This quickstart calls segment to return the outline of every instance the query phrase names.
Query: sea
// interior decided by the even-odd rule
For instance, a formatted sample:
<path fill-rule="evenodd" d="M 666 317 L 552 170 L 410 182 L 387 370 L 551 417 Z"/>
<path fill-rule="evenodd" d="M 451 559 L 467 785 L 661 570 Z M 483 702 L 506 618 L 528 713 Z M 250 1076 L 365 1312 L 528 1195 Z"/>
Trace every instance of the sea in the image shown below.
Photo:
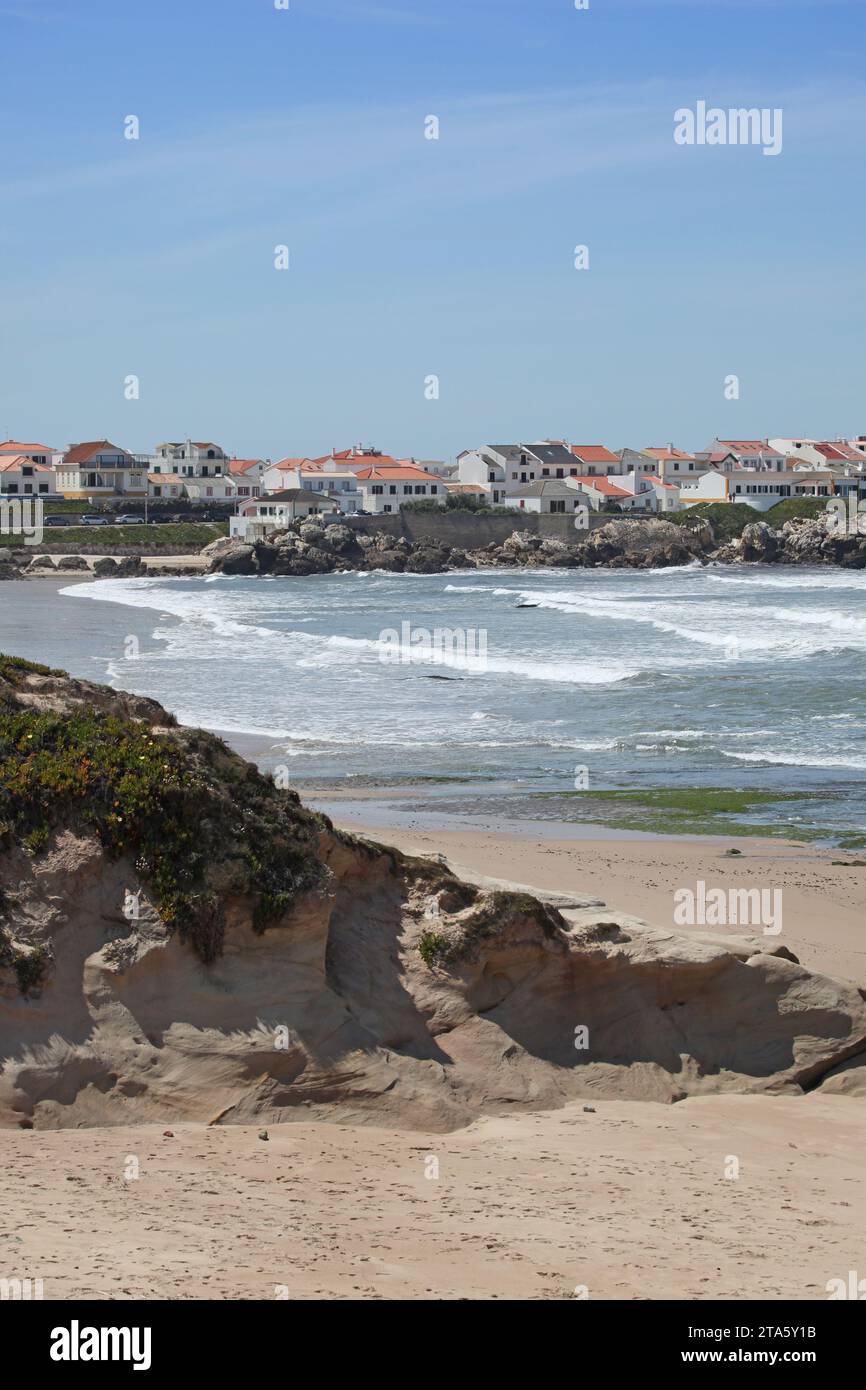
<path fill-rule="evenodd" d="M 866 573 L 826 569 L 700 566 L 657 570 L 478 570 L 430 576 L 360 573 L 292 578 L 202 577 L 6 583 L 0 586 L 0 648 L 159 700 L 183 723 L 216 730 L 268 767 L 286 767 L 292 785 L 340 788 L 402 787 L 453 810 L 470 803 L 512 817 L 579 817 L 583 791 L 717 788 L 779 794 L 782 805 L 760 803 L 745 813 L 757 824 L 782 821 L 829 842 L 865 832 L 866 812 Z"/>

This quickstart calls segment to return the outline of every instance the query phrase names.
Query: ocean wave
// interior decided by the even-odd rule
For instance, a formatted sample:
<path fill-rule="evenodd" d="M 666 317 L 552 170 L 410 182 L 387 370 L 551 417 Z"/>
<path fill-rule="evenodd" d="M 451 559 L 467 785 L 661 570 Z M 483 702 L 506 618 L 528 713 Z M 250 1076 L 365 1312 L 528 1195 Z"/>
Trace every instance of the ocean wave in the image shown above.
<path fill-rule="evenodd" d="M 830 571 L 824 575 L 800 574 L 794 567 L 785 570 L 784 577 L 760 574 L 750 571 L 738 576 L 707 572 L 707 580 L 712 583 L 747 588 L 770 588 L 790 591 L 795 589 L 860 590 L 866 589 L 866 572 L 847 571 L 843 572 Z"/>
<path fill-rule="evenodd" d="M 739 752 L 721 749 L 722 756 L 739 762 L 760 763 L 771 765 L 866 770 L 866 755 L 831 755 L 823 756 L 812 753 L 797 754 L 792 752 L 778 753 L 767 750 L 755 750 L 748 752 Z"/>

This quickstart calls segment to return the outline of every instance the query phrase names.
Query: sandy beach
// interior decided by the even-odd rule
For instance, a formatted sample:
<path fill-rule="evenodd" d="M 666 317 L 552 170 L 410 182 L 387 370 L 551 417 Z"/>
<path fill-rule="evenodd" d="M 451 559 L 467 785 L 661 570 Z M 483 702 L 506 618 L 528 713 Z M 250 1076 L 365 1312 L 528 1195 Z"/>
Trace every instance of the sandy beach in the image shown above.
<path fill-rule="evenodd" d="M 159 1126 L 0 1134 L 5 1176 L 0 1194 L 4 1276 L 43 1278 L 45 1299 L 575 1299 L 827 1299 L 826 1283 L 861 1265 L 866 1196 L 860 1176 L 862 1109 L 856 1101 L 830 1096 L 795 1099 L 726 1096 L 694 1100 L 673 1107 L 598 1101 L 592 1114 L 575 1105 L 554 1113 L 484 1120 L 446 1137 L 301 1123 L 271 1127 L 266 1143 L 252 1127 Z"/>
<path fill-rule="evenodd" d="M 568 826 L 545 825 L 543 835 L 530 823 L 506 833 L 492 824 L 485 828 L 426 828 L 410 823 L 386 825 L 368 809 L 378 804 L 379 795 L 358 793 L 351 804 L 341 795 L 337 823 L 343 828 L 421 855 L 443 853 L 458 873 L 461 868 L 483 875 L 516 881 L 541 890 L 583 893 L 658 927 L 673 928 L 674 892 L 702 880 L 710 887 L 780 889 L 783 914 L 780 939 L 810 969 L 866 986 L 866 867 L 860 855 L 777 840 L 749 838 L 618 836 L 602 827 Z M 310 804 L 330 812 L 332 793 L 318 795 L 310 788 L 302 794 Z"/>

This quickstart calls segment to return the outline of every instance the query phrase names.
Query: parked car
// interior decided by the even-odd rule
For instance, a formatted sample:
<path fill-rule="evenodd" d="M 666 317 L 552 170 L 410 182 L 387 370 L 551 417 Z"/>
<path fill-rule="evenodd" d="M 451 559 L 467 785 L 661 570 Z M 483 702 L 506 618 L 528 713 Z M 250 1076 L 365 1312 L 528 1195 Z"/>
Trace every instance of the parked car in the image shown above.
<path fill-rule="evenodd" d="M 105 517 L 100 515 L 88 514 L 80 517 L 80 524 L 84 525 L 103 526 L 107 526 L 112 523 Z"/>
<path fill-rule="evenodd" d="M 144 524 L 144 517 L 130 514 L 122 514 L 115 518 L 116 523 L 123 525 L 129 524 L 130 525 L 134 524 L 139 525 Z"/>
<path fill-rule="evenodd" d="M 51 514 L 44 516 L 43 523 L 45 528 L 50 528 L 68 526 L 76 523 L 77 518 L 64 514 Z"/>

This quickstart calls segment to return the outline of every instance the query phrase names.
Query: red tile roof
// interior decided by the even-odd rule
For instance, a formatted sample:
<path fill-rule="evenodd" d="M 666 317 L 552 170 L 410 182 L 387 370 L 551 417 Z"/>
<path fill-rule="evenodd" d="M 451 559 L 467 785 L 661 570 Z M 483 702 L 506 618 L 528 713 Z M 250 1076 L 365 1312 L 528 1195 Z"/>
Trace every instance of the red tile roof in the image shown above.
<path fill-rule="evenodd" d="M 313 462 L 324 463 L 330 460 L 347 464 L 352 469 L 368 467 L 397 466 L 402 462 L 389 455 L 358 452 L 352 449 L 344 449 L 316 458 Z"/>
<path fill-rule="evenodd" d="M 0 443 L 0 453 L 9 453 L 13 451 L 20 453 L 42 452 L 50 454 L 54 452 L 51 446 L 35 443 L 23 443 L 18 441 L 8 440 Z"/>
<path fill-rule="evenodd" d="M 13 471 L 17 471 L 26 466 L 31 468 L 38 472 L 53 474 L 53 469 L 47 465 L 35 463 L 27 455 L 19 455 L 13 457 L 0 459 L 0 472 Z"/>
<path fill-rule="evenodd" d="M 646 447 L 642 452 L 650 456 L 660 460 L 680 460 L 693 461 L 695 456 L 672 446 Z"/>
<path fill-rule="evenodd" d="M 64 464 L 71 464 L 89 461 L 96 453 L 104 451 L 122 455 L 131 459 L 127 451 L 104 439 L 73 445 L 64 455 Z"/>
<path fill-rule="evenodd" d="M 830 461 L 837 460 L 841 461 L 862 463 L 864 456 L 862 452 L 851 447 L 843 441 L 823 442 L 817 443 L 813 446 L 826 458 Z"/>
<path fill-rule="evenodd" d="M 571 444 L 569 448 L 571 453 L 582 461 L 588 463 L 619 463 L 619 458 L 604 446 L 598 445 L 581 445 Z"/>
<path fill-rule="evenodd" d="M 583 485 L 594 488 L 605 495 L 634 496 L 631 492 L 615 485 L 608 478 L 591 476 L 576 476 L 573 480 Z"/>
<path fill-rule="evenodd" d="M 241 474 L 263 463 L 263 461 L 258 459 L 240 459 L 234 458 L 229 461 L 229 472 L 232 474 Z"/>
<path fill-rule="evenodd" d="M 718 442 L 731 452 L 742 453 L 755 453 L 762 452 L 775 454 L 779 451 L 772 448 L 766 441 L 758 440 L 719 440 Z"/>
<path fill-rule="evenodd" d="M 353 470 L 359 480 L 412 481 L 438 483 L 443 482 L 440 478 L 414 465 L 398 466 L 394 460 L 387 465 L 383 467 L 376 466 Z"/>

